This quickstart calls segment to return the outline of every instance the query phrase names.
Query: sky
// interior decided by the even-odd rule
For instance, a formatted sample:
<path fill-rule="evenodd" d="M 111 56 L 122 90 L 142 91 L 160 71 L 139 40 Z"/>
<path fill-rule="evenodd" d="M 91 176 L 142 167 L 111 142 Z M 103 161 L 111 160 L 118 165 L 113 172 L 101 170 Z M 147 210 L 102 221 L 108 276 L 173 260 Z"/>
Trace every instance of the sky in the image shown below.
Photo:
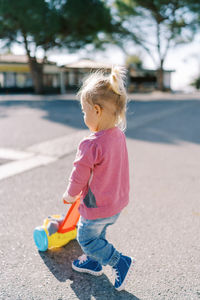
<path fill-rule="evenodd" d="M 171 76 L 171 86 L 173 90 L 181 90 L 187 92 L 192 91 L 190 84 L 200 73 L 200 42 L 196 39 L 194 42 L 187 45 L 180 46 L 177 48 L 170 51 L 167 57 L 165 65 L 165 69 L 170 70 L 174 70 Z M 89 52 L 81 51 L 78 53 L 70 54 L 66 52 L 68 51 L 53 52 L 49 55 L 48 59 L 56 62 L 61 65 L 77 61 L 82 58 L 88 58 L 93 59 L 97 61 L 107 62 L 115 64 L 119 64 L 123 65 L 125 62 L 125 56 L 123 52 L 118 47 L 114 46 L 110 46 L 106 51 L 102 52 Z M 149 57 L 145 55 L 142 55 L 143 65 L 146 68 L 154 69 L 155 67 Z M 25 54 L 24 49 L 21 47 L 16 45 L 12 47 L 12 52 L 16 54 Z M 132 54 L 138 54 L 138 50 L 133 50 Z M 38 57 L 43 54 L 38 53 Z"/>

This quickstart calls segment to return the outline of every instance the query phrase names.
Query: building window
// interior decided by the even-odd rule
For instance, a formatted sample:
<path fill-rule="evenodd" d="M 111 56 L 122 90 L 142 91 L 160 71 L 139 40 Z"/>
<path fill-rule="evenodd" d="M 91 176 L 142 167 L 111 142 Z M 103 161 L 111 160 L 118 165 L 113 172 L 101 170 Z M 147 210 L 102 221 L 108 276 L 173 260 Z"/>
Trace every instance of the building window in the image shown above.
<path fill-rule="evenodd" d="M 54 75 L 53 76 L 53 87 L 56 88 L 59 86 L 59 79 L 57 74 L 56 74 Z"/>
<path fill-rule="evenodd" d="M 69 86 L 71 86 L 75 85 L 75 75 L 73 71 L 69 71 L 69 75 L 68 78 L 69 82 Z"/>
<path fill-rule="evenodd" d="M 32 85 L 32 79 L 30 74 L 26 73 L 17 73 L 16 76 L 16 86 L 20 88 L 28 87 L 32 87 L 33 83 Z"/>
<path fill-rule="evenodd" d="M 16 74 L 16 86 L 22 88 L 26 86 L 26 78 L 25 74 Z"/>
<path fill-rule="evenodd" d="M 16 85 L 16 77 L 15 75 L 17 74 L 10 72 L 9 72 L 4 75 L 6 75 L 5 78 L 5 87 L 15 87 Z"/>

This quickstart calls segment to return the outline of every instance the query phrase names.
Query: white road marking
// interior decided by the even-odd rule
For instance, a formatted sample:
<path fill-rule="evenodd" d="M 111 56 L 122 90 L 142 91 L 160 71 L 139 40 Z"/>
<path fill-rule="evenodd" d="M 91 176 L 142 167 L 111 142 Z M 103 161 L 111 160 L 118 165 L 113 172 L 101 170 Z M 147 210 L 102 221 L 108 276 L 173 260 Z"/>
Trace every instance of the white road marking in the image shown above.
<path fill-rule="evenodd" d="M 46 165 L 58 159 L 55 157 L 51 157 L 39 155 L 29 158 L 12 162 L 5 164 L 0 167 L 0 180 L 7 178 L 14 175 L 19 174 L 26 171 L 34 168 L 39 166 Z"/>
<path fill-rule="evenodd" d="M 24 151 L 16 150 L 8 148 L 0 148 L 0 158 L 8 160 L 19 160 L 29 158 L 35 154 L 33 153 L 28 153 Z"/>
<path fill-rule="evenodd" d="M 33 145 L 22 151 L 6 148 L 0 148 L 0 158 L 6 159 L 15 160 L 15 161 L 7 163 L 1 166 L 0 167 L 0 180 L 13 176 L 40 166 L 49 164 L 59 159 L 60 158 L 73 152 L 77 149 L 78 144 L 84 137 L 89 135 L 89 130 L 81 130 L 76 132 L 75 132 L 68 135 L 41 143 Z"/>

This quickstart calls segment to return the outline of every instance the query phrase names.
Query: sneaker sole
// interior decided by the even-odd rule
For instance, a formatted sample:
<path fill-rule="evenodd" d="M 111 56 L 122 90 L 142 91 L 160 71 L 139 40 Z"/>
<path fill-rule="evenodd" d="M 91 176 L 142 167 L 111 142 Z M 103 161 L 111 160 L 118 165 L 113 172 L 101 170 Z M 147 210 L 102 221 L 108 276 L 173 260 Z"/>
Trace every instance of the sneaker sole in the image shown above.
<path fill-rule="evenodd" d="M 103 274 L 103 270 L 99 271 L 94 271 L 87 269 L 83 269 L 76 267 L 72 262 L 72 269 L 73 269 L 78 272 L 82 273 L 86 273 L 96 276 L 101 276 Z"/>
<path fill-rule="evenodd" d="M 131 259 L 131 264 L 124 280 L 121 286 L 115 289 L 118 291 L 120 291 L 124 289 L 127 282 L 131 275 L 133 271 L 134 266 L 136 262 L 136 260 L 132 258 Z"/>

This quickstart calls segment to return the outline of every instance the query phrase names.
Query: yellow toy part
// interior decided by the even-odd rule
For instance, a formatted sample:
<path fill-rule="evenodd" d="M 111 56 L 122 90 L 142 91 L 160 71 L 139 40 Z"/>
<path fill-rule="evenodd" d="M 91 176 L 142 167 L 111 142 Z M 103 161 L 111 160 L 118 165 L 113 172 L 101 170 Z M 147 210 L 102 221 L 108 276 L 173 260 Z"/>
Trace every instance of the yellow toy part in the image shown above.
<path fill-rule="evenodd" d="M 72 240 L 76 238 L 77 233 L 77 229 L 76 228 L 73 230 L 65 233 L 61 233 L 55 232 L 57 233 L 50 235 L 52 236 L 48 236 L 48 249 L 59 247 L 61 247 L 65 245 Z"/>
<path fill-rule="evenodd" d="M 64 218 L 60 215 L 53 215 L 45 219 L 43 225 L 35 228 L 33 235 L 35 243 L 39 251 L 45 251 L 52 248 L 61 247 L 65 245 L 70 241 L 76 238 L 77 232 L 76 226 L 80 215 L 79 214 L 78 209 L 80 201 L 81 200 L 78 200 L 74 203 L 73 203 L 68 212 L 65 218 Z"/>
<path fill-rule="evenodd" d="M 72 230 L 65 233 L 61 233 L 57 232 L 51 235 L 49 235 L 49 233 L 47 229 L 48 223 L 49 225 L 50 219 L 48 218 L 44 220 L 44 222 L 43 227 L 47 235 L 48 241 L 48 249 L 59 247 L 61 247 L 65 245 L 70 241 L 76 238 L 77 233 L 77 229 Z M 54 216 L 50 216 L 54 219 L 59 219 L 62 217 L 59 215 L 52 215 Z"/>

